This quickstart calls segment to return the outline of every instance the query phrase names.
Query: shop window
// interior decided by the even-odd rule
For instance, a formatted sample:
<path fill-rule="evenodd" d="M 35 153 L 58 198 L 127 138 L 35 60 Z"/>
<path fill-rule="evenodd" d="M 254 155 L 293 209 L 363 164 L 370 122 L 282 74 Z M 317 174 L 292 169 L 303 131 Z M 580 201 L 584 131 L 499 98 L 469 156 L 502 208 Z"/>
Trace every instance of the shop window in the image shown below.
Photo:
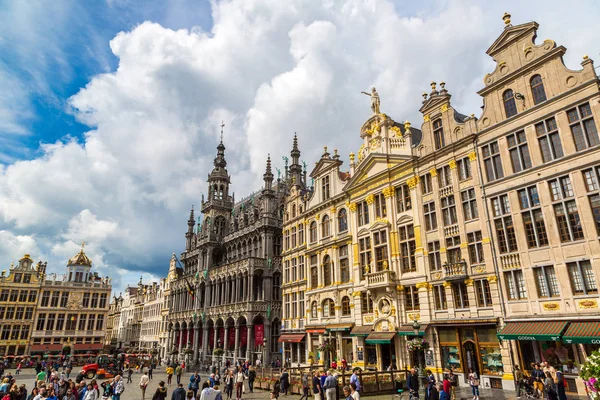
<path fill-rule="evenodd" d="M 451 369 L 454 373 L 458 373 L 462 372 L 462 369 L 460 360 L 460 356 L 458 346 L 446 346 L 442 345 L 441 347 L 442 359 L 444 364 L 444 368 Z"/>

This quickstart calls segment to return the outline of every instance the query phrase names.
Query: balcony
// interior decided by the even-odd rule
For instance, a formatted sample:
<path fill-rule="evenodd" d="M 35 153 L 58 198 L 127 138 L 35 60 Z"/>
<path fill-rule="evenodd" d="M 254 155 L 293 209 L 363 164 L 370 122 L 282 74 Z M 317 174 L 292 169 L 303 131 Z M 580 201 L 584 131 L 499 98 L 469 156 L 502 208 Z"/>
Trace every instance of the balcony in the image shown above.
<path fill-rule="evenodd" d="M 450 236 L 454 236 L 459 235 L 460 231 L 458 224 L 453 224 L 455 225 L 452 225 L 444 227 L 444 234 L 446 237 Z"/>
<path fill-rule="evenodd" d="M 459 280 L 463 280 L 468 277 L 467 270 L 467 264 L 464 259 L 459 262 L 455 263 L 445 263 L 443 266 L 444 276 L 444 280 L 449 281 Z"/>
<path fill-rule="evenodd" d="M 394 272 L 389 270 L 379 271 L 365 274 L 366 280 L 366 287 L 369 288 L 385 287 L 389 286 L 394 285 Z"/>
<path fill-rule="evenodd" d="M 452 185 L 449 185 L 439 189 L 439 196 L 442 197 L 446 197 L 452 194 L 453 193 L 453 189 Z"/>
<path fill-rule="evenodd" d="M 502 269 L 506 269 L 521 268 L 520 256 L 519 253 L 507 253 L 509 254 L 504 254 L 500 255 L 500 259 L 501 267 Z"/>

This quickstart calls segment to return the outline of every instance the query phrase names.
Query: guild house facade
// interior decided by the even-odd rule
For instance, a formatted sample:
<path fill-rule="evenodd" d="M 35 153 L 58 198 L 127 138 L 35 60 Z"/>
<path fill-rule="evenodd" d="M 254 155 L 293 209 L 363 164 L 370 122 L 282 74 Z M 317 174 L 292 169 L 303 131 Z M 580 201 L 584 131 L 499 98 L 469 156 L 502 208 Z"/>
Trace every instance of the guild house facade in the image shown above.
<path fill-rule="evenodd" d="M 283 205 L 283 185 L 274 185 L 270 158 L 267 162 L 263 188 L 236 203 L 230 189 L 230 178 L 226 168 L 225 147 L 222 141 L 218 145 L 213 169 L 208 178 L 208 199 L 201 202 L 202 224 L 196 224 L 193 208 L 189 216 L 185 250 L 180 261 L 173 254 L 168 278 L 169 292 L 168 357 L 185 359 L 189 362 L 217 362 L 260 359 L 267 362 L 273 357 L 280 357 L 278 340 L 281 322 L 281 236 Z"/>
<path fill-rule="evenodd" d="M 600 152 L 598 130 L 600 97 L 592 60 L 584 56 L 579 69 L 567 69 L 562 60 L 566 49 L 551 40 L 536 42 L 537 22 L 513 25 L 505 13 L 503 31 L 487 51 L 497 67 L 483 78 L 483 110 L 480 116 L 462 114 L 454 108 L 446 84 L 432 82 L 430 92 L 423 93 L 421 129 L 397 122 L 381 111 L 376 90 L 370 92 L 373 113 L 360 129 L 361 146 L 357 154 L 350 154 L 349 171 L 343 171 L 340 157 L 325 150 L 311 174 L 315 185 L 290 191 L 286 200 L 284 229 L 283 276 L 284 307 L 282 340 L 291 362 L 313 362 L 342 357 L 363 369 L 422 365 L 438 374 L 451 368 L 464 386 L 469 367 L 479 372 L 483 387 L 514 388 L 513 364 L 529 369 L 532 362 L 547 361 L 565 372 L 569 392 L 585 392 L 577 376 L 577 364 L 600 346 L 600 314 L 598 294 L 600 212 Z"/>

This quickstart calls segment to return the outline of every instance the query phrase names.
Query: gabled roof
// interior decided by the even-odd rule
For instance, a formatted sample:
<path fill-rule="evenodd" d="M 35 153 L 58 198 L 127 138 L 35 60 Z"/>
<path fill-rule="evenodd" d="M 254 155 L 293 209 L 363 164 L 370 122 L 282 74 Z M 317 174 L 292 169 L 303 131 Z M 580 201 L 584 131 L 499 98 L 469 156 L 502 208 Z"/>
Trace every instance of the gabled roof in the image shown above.
<path fill-rule="evenodd" d="M 502 33 L 495 41 L 486 52 L 488 55 L 492 56 L 507 46 L 516 41 L 524 37 L 533 33 L 534 37 L 536 32 L 539 25 L 535 22 L 530 22 L 528 23 L 506 27 Z"/>
<path fill-rule="evenodd" d="M 326 158 L 322 157 L 317 163 L 316 165 L 311 172 L 309 176 L 312 178 L 316 177 L 318 175 L 323 171 L 330 168 L 335 167 L 342 164 L 342 161 L 337 160 L 332 158 Z"/>

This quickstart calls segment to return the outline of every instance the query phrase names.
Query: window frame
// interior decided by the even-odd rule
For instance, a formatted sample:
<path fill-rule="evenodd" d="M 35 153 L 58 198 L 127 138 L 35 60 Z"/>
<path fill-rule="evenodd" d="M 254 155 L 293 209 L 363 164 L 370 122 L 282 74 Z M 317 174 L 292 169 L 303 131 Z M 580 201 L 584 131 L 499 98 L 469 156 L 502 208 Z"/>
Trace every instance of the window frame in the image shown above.
<path fill-rule="evenodd" d="M 493 300 L 490 286 L 488 280 L 484 278 L 485 279 L 478 279 L 474 281 L 476 297 L 478 307 L 493 307 Z"/>
<path fill-rule="evenodd" d="M 440 250 L 441 246 L 439 240 L 435 240 L 427 243 L 428 248 L 428 258 L 430 271 L 442 271 L 441 252 Z"/>
<path fill-rule="evenodd" d="M 521 131 L 514 132 L 506 136 L 507 146 L 511 162 L 513 173 L 518 173 L 526 170 L 532 168 L 532 162 L 528 147 L 526 135 L 524 130 L 519 130 Z"/>
<path fill-rule="evenodd" d="M 420 303 L 419 299 L 418 290 L 415 285 L 404 286 L 404 292 L 405 296 L 404 299 L 405 311 L 420 311 Z"/>
<path fill-rule="evenodd" d="M 446 227 L 454 225 L 458 223 L 458 220 L 456 212 L 456 203 L 454 194 L 450 194 L 450 195 L 442 197 L 440 200 L 441 204 L 442 218 L 444 226 Z"/>
<path fill-rule="evenodd" d="M 485 255 L 483 249 L 483 241 L 481 229 L 477 231 L 467 232 L 467 238 L 469 258 L 470 265 L 477 265 L 485 263 Z"/>
<path fill-rule="evenodd" d="M 438 118 L 432 122 L 432 126 L 434 139 L 434 150 L 438 150 L 444 147 L 445 145 L 445 138 L 442 119 Z"/>
<path fill-rule="evenodd" d="M 521 211 L 522 220 L 525 230 L 525 234 L 528 245 L 528 248 L 538 248 L 550 245 L 546 227 L 538 190 L 536 185 L 532 185 L 527 187 L 517 190 Z M 541 220 L 536 219 L 541 215 Z"/>
<path fill-rule="evenodd" d="M 512 218 L 508 194 L 503 194 L 490 199 L 493 216 L 494 227 L 494 231 L 498 245 L 500 254 L 510 253 L 518 251 L 518 243 L 516 237 L 514 222 Z"/>
<path fill-rule="evenodd" d="M 471 161 L 469 157 L 465 157 L 460 159 L 456 162 L 458 171 L 459 181 L 464 181 L 472 178 Z"/>
<path fill-rule="evenodd" d="M 401 269 L 402 273 L 416 272 L 417 268 L 416 257 L 415 258 L 416 242 L 413 224 L 409 224 L 398 227 L 398 236 L 400 255 Z"/>
<path fill-rule="evenodd" d="M 532 267 L 534 274 L 538 298 L 553 298 L 560 297 L 560 285 L 557 278 L 555 269 L 553 265 L 542 265 Z M 547 295 L 541 294 L 546 291 Z M 549 276 L 553 274 L 553 278 Z M 543 283 L 543 287 L 539 285 Z"/>
<path fill-rule="evenodd" d="M 512 89 L 508 89 L 503 92 L 502 97 L 505 115 L 507 119 L 512 117 L 518 114 L 518 109 L 516 103 L 514 92 Z"/>
<path fill-rule="evenodd" d="M 540 74 L 536 74 L 531 77 L 529 82 L 533 101 L 534 105 L 539 104 L 547 100 L 547 97 L 545 91 L 543 80 Z M 539 81 L 534 82 L 538 77 Z"/>
<path fill-rule="evenodd" d="M 402 184 L 395 188 L 396 204 L 397 212 L 399 213 L 408 211 L 412 209 L 412 201 L 410 193 L 410 189 L 407 184 Z"/>
<path fill-rule="evenodd" d="M 498 142 L 497 140 L 486 144 L 481 147 L 482 155 L 487 182 L 492 182 L 504 178 L 503 166 L 499 148 Z"/>
<path fill-rule="evenodd" d="M 476 194 L 474 187 L 466 188 L 460 192 L 461 200 L 463 211 L 463 216 L 465 221 L 470 221 L 474 220 L 479 219 Z"/>
<path fill-rule="evenodd" d="M 565 175 L 548 181 L 548 185 L 551 197 L 558 235 L 561 243 L 567 243 L 585 239 L 583 224 L 580 217 L 573 186 L 569 175 Z M 558 214 L 561 209 L 562 214 Z"/>
<path fill-rule="evenodd" d="M 348 226 L 347 211 L 344 207 L 338 211 L 337 215 L 338 221 L 338 230 L 340 233 L 349 231 L 348 230 Z"/>
<path fill-rule="evenodd" d="M 446 292 L 446 287 L 442 284 L 433 285 L 432 289 L 434 294 L 434 310 L 438 311 L 447 310 L 448 308 Z"/>
<path fill-rule="evenodd" d="M 330 197 L 330 182 L 329 175 L 324 175 L 321 179 L 322 201 L 327 201 Z"/>
<path fill-rule="evenodd" d="M 535 124 L 534 127 L 538 141 L 538 145 L 540 148 L 543 163 L 547 163 L 564 157 L 564 151 L 556 118 L 553 116 Z"/>
<path fill-rule="evenodd" d="M 435 205 L 435 201 L 429 201 L 431 202 L 424 203 L 423 206 L 425 223 L 425 227 L 427 232 L 436 230 L 438 229 L 437 222 L 437 215 Z"/>
<path fill-rule="evenodd" d="M 566 265 L 573 295 L 577 296 L 598 295 L 598 287 L 597 282 L 591 262 L 591 260 L 576 260 L 578 261 L 567 262 Z M 577 282 L 574 282 L 574 278 L 579 281 L 579 285 L 581 285 L 581 290 L 576 290 Z M 583 270 L 583 265 L 589 267 L 589 275 Z M 574 271 L 579 275 L 574 277 L 573 271 Z"/>
<path fill-rule="evenodd" d="M 590 104 L 587 102 L 578 105 L 566 111 L 567 118 L 575 146 L 577 151 L 582 151 L 589 148 L 594 147 L 600 144 L 600 140 Z M 583 143 L 577 139 L 575 130 L 575 126 L 579 128 Z M 588 129 L 589 125 L 587 123 L 591 121 L 592 133 Z M 589 111 L 582 112 L 582 109 L 587 109 Z M 572 115 L 578 118 L 576 119 L 572 119 Z M 581 143 L 584 145 L 580 148 Z M 592 141 L 593 138 L 594 144 Z"/>
<path fill-rule="evenodd" d="M 470 306 L 468 295 L 468 287 L 464 282 L 460 281 L 461 282 L 452 282 L 452 290 L 454 302 L 454 309 L 468 309 Z"/>

